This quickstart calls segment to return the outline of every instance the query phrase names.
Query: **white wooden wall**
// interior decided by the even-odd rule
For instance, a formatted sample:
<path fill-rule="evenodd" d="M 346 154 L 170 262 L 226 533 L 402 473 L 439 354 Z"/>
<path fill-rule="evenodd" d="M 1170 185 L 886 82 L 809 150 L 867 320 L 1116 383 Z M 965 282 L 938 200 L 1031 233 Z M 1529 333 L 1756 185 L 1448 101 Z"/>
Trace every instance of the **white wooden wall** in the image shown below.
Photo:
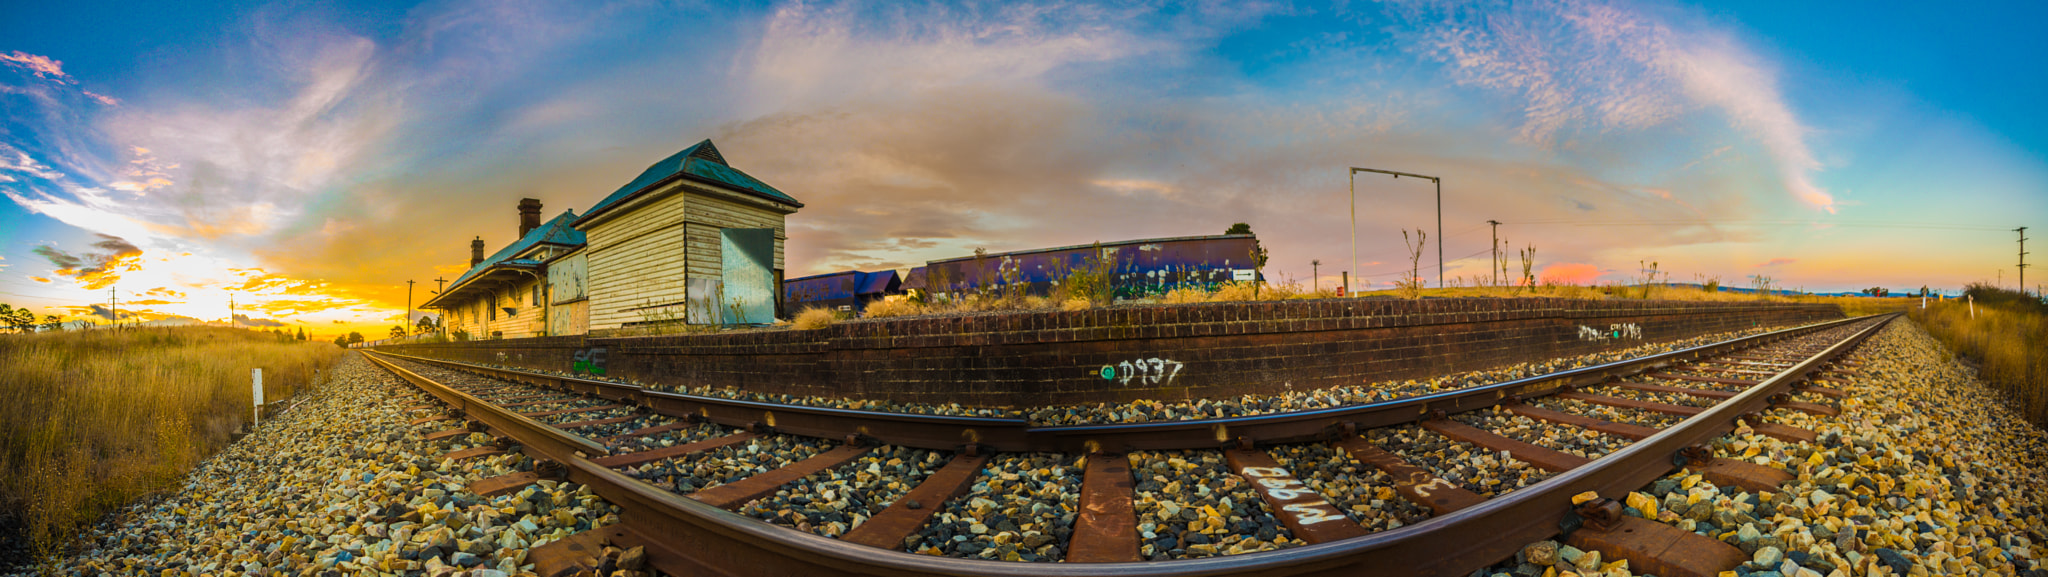
<path fill-rule="evenodd" d="M 784 216 L 774 210 L 760 206 L 735 193 L 711 190 L 678 182 L 647 199 L 622 208 L 627 211 L 586 229 L 589 305 L 589 330 L 603 330 L 660 318 L 684 319 L 687 294 L 684 278 L 719 278 L 721 265 L 719 228 L 771 228 L 776 230 L 775 267 L 783 268 Z"/>

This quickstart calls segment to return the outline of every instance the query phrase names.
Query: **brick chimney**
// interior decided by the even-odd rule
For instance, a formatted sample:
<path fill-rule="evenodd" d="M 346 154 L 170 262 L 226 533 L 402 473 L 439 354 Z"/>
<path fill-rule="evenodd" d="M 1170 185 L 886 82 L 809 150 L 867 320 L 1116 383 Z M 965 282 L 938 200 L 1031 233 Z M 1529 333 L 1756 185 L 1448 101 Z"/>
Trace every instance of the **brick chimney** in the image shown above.
<path fill-rule="evenodd" d="M 542 204 L 538 199 L 526 198 L 520 200 L 518 207 L 520 218 L 520 222 L 518 238 L 523 238 L 530 231 L 540 226 L 541 222 L 540 215 Z"/>
<path fill-rule="evenodd" d="M 471 250 L 471 267 L 473 268 L 484 260 L 484 248 L 485 244 L 479 236 L 471 242 L 470 246 Z"/>

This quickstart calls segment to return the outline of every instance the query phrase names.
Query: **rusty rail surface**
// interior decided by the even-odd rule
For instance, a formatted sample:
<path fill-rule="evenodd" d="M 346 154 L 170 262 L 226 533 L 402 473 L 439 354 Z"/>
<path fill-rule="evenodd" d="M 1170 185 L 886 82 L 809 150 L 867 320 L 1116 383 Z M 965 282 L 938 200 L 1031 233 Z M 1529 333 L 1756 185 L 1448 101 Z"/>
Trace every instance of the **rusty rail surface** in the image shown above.
<path fill-rule="evenodd" d="M 451 404 L 488 428 L 518 440 L 532 456 L 562 463 L 568 476 L 624 509 L 621 524 L 598 529 L 618 543 L 641 543 L 673 570 L 722 575 L 823 574 L 994 576 L 1183 575 L 1464 575 L 1510 556 L 1524 544 L 1556 535 L 1570 512 L 1570 496 L 1587 491 L 1620 496 L 1678 468 L 1680 452 L 1731 431 L 1740 418 L 1785 402 L 1784 395 L 1896 318 L 1895 314 L 1820 323 L 1645 357 L 1423 397 L 1313 411 L 1199 421 L 1033 428 L 1023 420 L 938 416 L 793 406 L 649 391 L 636 386 L 368 351 L 366 357 Z M 379 357 L 396 357 L 573 391 L 729 425 L 835 438 L 853 435 L 915 447 L 957 450 L 970 443 L 985 451 L 1061 450 L 1115 453 L 1135 449 L 1244 447 L 1257 443 L 1332 440 L 1340 433 L 1423 420 L 1434 414 L 1461 412 L 1550 394 L 1570 386 L 1593 384 L 1875 318 L 1876 322 L 1686 420 L 1587 464 L 1528 487 L 1397 529 L 1270 552 L 1198 559 L 1118 563 L 1018 563 L 936 557 L 873 547 L 774 526 L 645 483 L 591 461 L 606 454 L 605 448 L 409 372 Z"/>

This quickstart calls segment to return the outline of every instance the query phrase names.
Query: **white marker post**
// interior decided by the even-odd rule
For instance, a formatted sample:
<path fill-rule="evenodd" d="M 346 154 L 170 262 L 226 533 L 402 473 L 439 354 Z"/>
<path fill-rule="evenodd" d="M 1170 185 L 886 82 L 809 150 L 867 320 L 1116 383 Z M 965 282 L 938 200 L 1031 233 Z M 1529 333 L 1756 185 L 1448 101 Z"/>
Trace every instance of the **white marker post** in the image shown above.
<path fill-rule="evenodd" d="M 252 392 L 254 408 L 254 421 L 251 426 L 260 424 L 261 408 L 264 403 L 264 393 L 262 381 L 262 368 L 252 368 Z"/>

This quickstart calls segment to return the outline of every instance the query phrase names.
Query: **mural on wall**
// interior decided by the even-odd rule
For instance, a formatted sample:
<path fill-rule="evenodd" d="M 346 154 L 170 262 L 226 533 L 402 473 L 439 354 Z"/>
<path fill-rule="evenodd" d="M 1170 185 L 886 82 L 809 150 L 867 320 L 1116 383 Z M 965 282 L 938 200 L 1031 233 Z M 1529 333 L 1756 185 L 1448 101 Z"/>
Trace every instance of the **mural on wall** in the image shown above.
<path fill-rule="evenodd" d="M 929 261 L 926 266 L 914 268 L 904 283 L 905 289 L 924 289 L 950 298 L 969 293 L 1015 285 L 1029 294 L 1042 296 L 1050 293 L 1072 274 L 1102 272 L 1118 300 L 1160 295 L 1177 288 L 1202 288 L 1211 291 L 1224 283 L 1258 279 L 1254 262 L 1259 247 L 1257 239 L 1250 235 L 1221 235 L 1123 241 L 1011 252 Z"/>

